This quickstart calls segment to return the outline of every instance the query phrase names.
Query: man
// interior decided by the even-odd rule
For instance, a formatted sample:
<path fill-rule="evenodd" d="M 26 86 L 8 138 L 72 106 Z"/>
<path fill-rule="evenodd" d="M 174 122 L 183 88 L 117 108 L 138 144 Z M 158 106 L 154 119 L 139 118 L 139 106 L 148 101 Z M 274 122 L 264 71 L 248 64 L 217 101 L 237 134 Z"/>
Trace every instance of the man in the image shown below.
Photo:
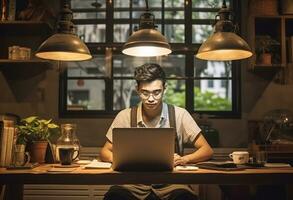
<path fill-rule="evenodd" d="M 170 127 L 167 104 L 163 103 L 163 95 L 166 88 L 165 82 L 166 82 L 164 70 L 159 65 L 155 64 L 145 64 L 135 69 L 135 79 L 137 83 L 137 87 L 136 89 L 141 101 L 137 107 L 137 127 L 150 127 L 163 128 Z M 192 143 L 197 150 L 190 154 L 186 155 L 179 155 L 179 153 L 174 155 L 174 166 L 203 161 L 211 158 L 213 151 L 201 133 L 201 130 L 191 116 L 185 109 L 175 106 L 174 105 L 177 139 L 179 146 L 179 150 L 183 150 L 183 143 Z M 134 185 L 112 186 L 105 196 L 105 200 L 110 200 L 117 199 L 121 200 L 128 199 L 134 200 L 141 199 L 145 199 L 149 200 L 154 199 L 174 199 L 195 200 L 197 198 L 190 186 L 186 185 Z M 107 141 L 102 149 L 100 153 L 101 160 L 104 161 L 112 162 L 113 158 L 112 149 L 112 132 L 113 128 L 127 128 L 131 127 L 131 109 L 127 108 L 118 113 L 106 135 Z"/>

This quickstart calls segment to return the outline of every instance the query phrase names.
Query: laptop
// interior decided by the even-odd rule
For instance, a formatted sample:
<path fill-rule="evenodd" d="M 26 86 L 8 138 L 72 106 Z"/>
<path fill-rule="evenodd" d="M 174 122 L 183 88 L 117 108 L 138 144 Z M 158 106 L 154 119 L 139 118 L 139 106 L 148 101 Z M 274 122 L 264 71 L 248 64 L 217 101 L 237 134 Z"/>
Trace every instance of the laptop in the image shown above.
<path fill-rule="evenodd" d="M 118 171 L 173 171 L 175 136 L 175 132 L 174 128 L 113 128 L 113 162 L 112 166 L 113 170 Z"/>

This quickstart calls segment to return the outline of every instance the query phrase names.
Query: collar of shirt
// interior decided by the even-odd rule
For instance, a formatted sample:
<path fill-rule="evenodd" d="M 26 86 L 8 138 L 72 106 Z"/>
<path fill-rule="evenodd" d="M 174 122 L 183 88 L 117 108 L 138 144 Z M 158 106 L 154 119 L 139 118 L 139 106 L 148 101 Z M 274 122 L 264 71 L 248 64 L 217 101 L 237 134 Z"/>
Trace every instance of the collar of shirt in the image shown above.
<path fill-rule="evenodd" d="M 166 123 L 168 119 L 168 107 L 166 103 L 163 103 L 161 115 L 159 123 L 156 126 L 156 128 L 161 128 L 166 126 Z M 141 101 L 138 105 L 137 114 L 137 127 L 147 127 L 145 123 L 143 122 L 142 113 L 142 104 Z"/>

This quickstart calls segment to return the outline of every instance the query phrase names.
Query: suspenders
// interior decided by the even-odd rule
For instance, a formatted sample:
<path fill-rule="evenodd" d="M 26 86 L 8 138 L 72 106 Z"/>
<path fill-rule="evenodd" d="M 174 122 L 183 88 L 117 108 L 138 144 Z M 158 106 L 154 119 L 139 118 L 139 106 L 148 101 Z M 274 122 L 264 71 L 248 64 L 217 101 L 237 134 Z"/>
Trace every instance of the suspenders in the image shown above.
<path fill-rule="evenodd" d="M 178 140 L 176 128 L 175 111 L 174 106 L 168 104 L 168 109 L 169 123 L 171 128 L 172 126 L 175 130 L 175 153 L 176 153 L 182 156 L 183 155 L 183 151 L 180 150 L 179 142 Z M 135 106 L 131 108 L 131 116 L 130 123 L 131 127 L 137 127 L 137 106 Z"/>

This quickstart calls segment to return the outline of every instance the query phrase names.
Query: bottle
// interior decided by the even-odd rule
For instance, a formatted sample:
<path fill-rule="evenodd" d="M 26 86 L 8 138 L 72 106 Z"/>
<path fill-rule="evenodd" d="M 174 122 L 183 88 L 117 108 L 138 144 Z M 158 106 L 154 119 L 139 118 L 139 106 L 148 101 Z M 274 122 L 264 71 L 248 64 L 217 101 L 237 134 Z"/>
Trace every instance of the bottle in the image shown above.
<path fill-rule="evenodd" d="M 78 159 L 79 156 L 80 146 L 79 140 L 76 135 L 76 124 L 61 124 L 61 136 L 58 138 L 56 146 L 56 160 L 59 161 L 60 161 L 59 153 L 59 149 L 62 148 L 73 148 L 74 150 L 73 157 L 72 155 L 72 160 L 74 160 Z"/>

